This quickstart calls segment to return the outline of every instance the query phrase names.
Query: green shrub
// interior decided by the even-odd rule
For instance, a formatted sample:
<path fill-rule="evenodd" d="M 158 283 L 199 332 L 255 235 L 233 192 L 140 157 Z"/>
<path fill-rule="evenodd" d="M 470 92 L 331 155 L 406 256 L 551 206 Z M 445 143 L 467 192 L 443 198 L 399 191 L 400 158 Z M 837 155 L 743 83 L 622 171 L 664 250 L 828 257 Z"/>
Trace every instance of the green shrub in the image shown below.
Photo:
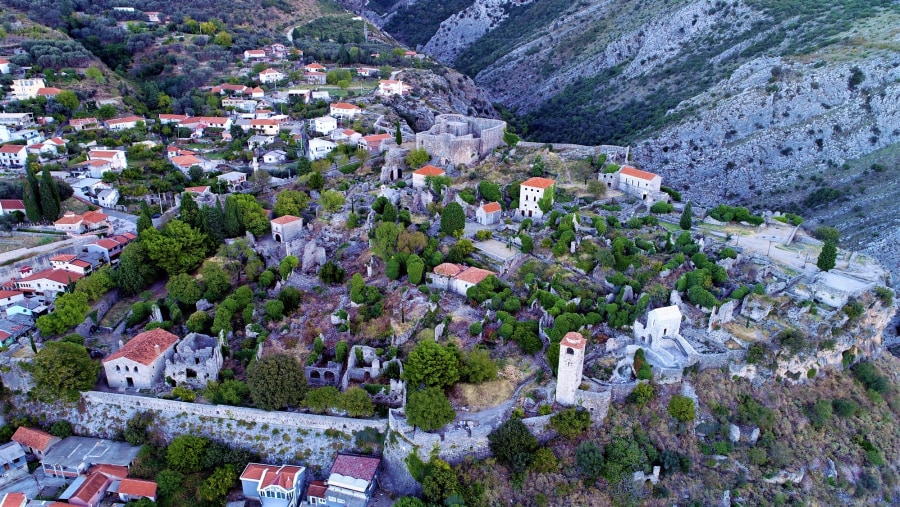
<path fill-rule="evenodd" d="M 566 438 L 571 440 L 583 434 L 590 426 L 590 413 L 585 410 L 580 410 L 573 408 L 569 408 L 558 413 L 552 416 L 550 422 L 551 426 L 561 435 Z"/>
<path fill-rule="evenodd" d="M 661 201 L 652 205 L 650 209 L 651 213 L 661 214 L 665 214 L 670 213 L 674 211 L 674 207 L 666 202 Z"/>
<path fill-rule="evenodd" d="M 694 420 L 696 416 L 696 412 L 695 405 L 692 399 L 688 397 L 680 395 L 673 396 L 668 405 L 668 412 L 670 416 L 683 423 L 686 423 Z"/>

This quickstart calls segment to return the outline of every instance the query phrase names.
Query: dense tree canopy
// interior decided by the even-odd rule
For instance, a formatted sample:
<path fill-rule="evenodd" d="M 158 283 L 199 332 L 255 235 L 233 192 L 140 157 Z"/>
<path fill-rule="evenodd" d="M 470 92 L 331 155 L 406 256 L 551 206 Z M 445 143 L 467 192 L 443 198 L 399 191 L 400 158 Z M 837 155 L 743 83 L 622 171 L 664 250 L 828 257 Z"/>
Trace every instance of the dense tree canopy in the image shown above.
<path fill-rule="evenodd" d="M 439 387 L 432 387 L 410 393 L 406 407 L 407 422 L 426 431 L 436 430 L 443 427 L 455 418 L 455 413 L 448 399 Z"/>
<path fill-rule="evenodd" d="M 40 398 L 48 401 L 57 400 L 72 402 L 79 400 L 79 391 L 86 391 L 93 388 L 100 370 L 100 364 L 90 359 L 88 352 L 84 346 L 64 341 L 48 342 L 37 354 L 29 367 L 35 383 L 35 392 Z"/>
<path fill-rule="evenodd" d="M 247 371 L 247 382 L 252 400 L 257 407 L 266 410 L 278 410 L 297 405 L 303 399 L 306 389 L 306 379 L 301 365 L 291 356 L 283 354 L 273 354 L 262 358 L 251 364 Z"/>
<path fill-rule="evenodd" d="M 459 362 L 454 351 L 431 340 L 423 340 L 409 354 L 404 370 L 403 377 L 413 389 L 420 386 L 439 387 L 451 385 L 459 380 Z"/>

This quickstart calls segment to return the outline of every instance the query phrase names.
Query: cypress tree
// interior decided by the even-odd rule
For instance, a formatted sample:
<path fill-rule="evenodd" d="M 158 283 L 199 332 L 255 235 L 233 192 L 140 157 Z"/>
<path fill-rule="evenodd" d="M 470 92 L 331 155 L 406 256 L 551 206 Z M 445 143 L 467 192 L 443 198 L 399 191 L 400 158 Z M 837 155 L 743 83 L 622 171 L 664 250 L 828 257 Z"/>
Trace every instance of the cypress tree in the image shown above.
<path fill-rule="evenodd" d="M 216 245 L 220 244 L 225 240 L 224 219 L 224 215 L 221 208 L 208 206 L 204 205 L 200 210 L 201 226 L 201 230 L 206 233 L 212 242 Z"/>
<path fill-rule="evenodd" d="M 201 220 L 199 208 L 190 193 L 186 192 L 182 194 L 179 217 L 182 221 L 188 224 L 192 227 L 201 228 Z"/>
<path fill-rule="evenodd" d="M 400 124 L 398 121 L 395 125 L 396 125 L 395 136 L 395 140 L 398 145 L 401 145 L 403 141 L 402 139 L 402 135 L 401 131 Z"/>
<path fill-rule="evenodd" d="M 60 199 L 57 187 L 55 182 L 50 174 L 49 169 L 45 166 L 42 171 L 40 190 L 40 203 L 43 217 L 47 221 L 54 221 L 58 219 L 60 215 Z"/>
<path fill-rule="evenodd" d="M 816 263 L 817 267 L 823 271 L 828 271 L 834 268 L 836 263 L 837 253 L 836 244 L 832 241 L 826 241 Z"/>
<path fill-rule="evenodd" d="M 137 222 L 137 230 L 138 236 L 143 231 L 148 229 L 152 229 L 153 227 L 152 219 L 147 206 L 145 209 L 143 209 Z"/>
<path fill-rule="evenodd" d="M 679 226 L 684 230 L 690 230 L 692 227 L 692 204 L 690 200 L 686 204 L 680 219 Z"/>
<path fill-rule="evenodd" d="M 224 228 L 226 237 L 236 237 L 242 235 L 244 231 L 240 219 L 240 215 L 237 204 L 233 198 L 229 196 L 225 201 L 224 222 Z"/>
<path fill-rule="evenodd" d="M 23 199 L 26 215 L 30 222 L 40 222 L 43 216 L 40 204 L 39 183 L 33 171 L 30 168 L 26 170 L 26 179 L 23 183 Z"/>

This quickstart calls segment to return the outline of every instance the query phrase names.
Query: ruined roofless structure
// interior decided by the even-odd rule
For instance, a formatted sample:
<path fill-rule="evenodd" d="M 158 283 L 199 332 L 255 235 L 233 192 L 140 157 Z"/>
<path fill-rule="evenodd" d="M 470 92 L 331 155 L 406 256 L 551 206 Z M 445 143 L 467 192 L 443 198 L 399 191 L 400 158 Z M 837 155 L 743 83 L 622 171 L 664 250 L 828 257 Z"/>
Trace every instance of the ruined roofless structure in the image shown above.
<path fill-rule="evenodd" d="M 439 165 L 449 165 L 470 164 L 486 156 L 495 148 L 503 144 L 503 136 L 506 126 L 506 122 L 492 119 L 469 117 L 457 114 L 446 114 L 436 116 L 434 125 L 427 131 L 416 134 L 416 147 L 425 149 Z"/>

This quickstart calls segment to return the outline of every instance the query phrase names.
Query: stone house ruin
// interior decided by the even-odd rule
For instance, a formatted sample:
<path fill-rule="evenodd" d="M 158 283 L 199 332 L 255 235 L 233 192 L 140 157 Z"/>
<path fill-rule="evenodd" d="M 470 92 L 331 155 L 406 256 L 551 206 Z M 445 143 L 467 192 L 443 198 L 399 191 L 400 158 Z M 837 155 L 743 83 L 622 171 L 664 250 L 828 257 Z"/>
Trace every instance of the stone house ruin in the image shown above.
<path fill-rule="evenodd" d="M 416 148 L 424 148 L 439 165 L 449 165 L 470 164 L 486 156 L 495 148 L 503 145 L 503 134 L 506 127 L 506 122 L 492 119 L 469 117 L 457 114 L 444 114 L 435 117 L 435 123 L 428 131 L 416 133 Z"/>
<path fill-rule="evenodd" d="M 192 332 L 176 345 L 174 355 L 165 362 L 165 377 L 167 381 L 176 385 L 186 384 L 194 388 L 206 388 L 208 381 L 216 381 L 223 364 L 222 348 L 224 343 L 224 336 L 218 338 Z"/>
<path fill-rule="evenodd" d="M 308 385 L 312 387 L 334 386 L 340 388 L 343 368 L 341 364 L 329 360 L 325 366 L 320 366 L 316 365 L 310 366 L 306 366 L 304 370 Z"/>

